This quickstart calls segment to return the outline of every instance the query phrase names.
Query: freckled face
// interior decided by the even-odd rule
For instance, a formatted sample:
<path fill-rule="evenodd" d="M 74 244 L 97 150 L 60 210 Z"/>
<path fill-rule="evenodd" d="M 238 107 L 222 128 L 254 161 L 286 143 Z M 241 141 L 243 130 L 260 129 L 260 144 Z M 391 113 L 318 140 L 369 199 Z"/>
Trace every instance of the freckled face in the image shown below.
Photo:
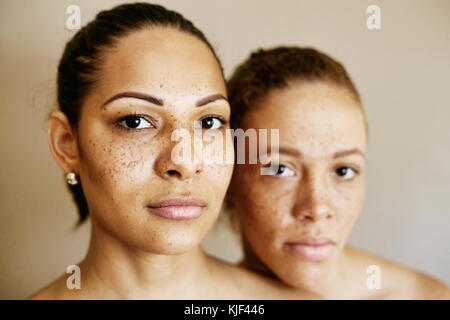
<path fill-rule="evenodd" d="M 273 175 L 259 175 L 260 169 L 263 165 L 236 165 L 231 184 L 232 201 L 238 213 L 244 237 L 258 258 L 277 276 L 284 282 L 294 286 L 300 286 L 304 279 L 321 274 L 320 269 L 336 260 L 344 246 L 350 230 L 363 204 L 365 191 L 364 178 L 364 155 L 366 148 L 366 133 L 364 117 L 360 107 L 345 89 L 323 83 L 293 83 L 287 88 L 270 92 L 253 110 L 245 115 L 242 122 L 243 129 L 279 129 L 279 167 Z M 319 248 L 292 245 L 292 243 L 303 243 L 307 239 L 311 241 L 327 239 L 333 243 L 328 247 Z"/>
<path fill-rule="evenodd" d="M 225 133 L 229 119 L 229 105 L 225 99 L 204 99 L 216 95 L 227 96 L 219 65 L 206 45 L 191 35 L 168 28 L 151 28 L 135 32 L 119 40 L 116 47 L 106 53 L 97 86 L 87 98 L 82 108 L 78 133 L 80 152 L 79 174 L 91 217 L 111 234 L 130 246 L 154 253 L 169 254 L 185 252 L 198 245 L 216 221 L 232 173 L 232 164 L 175 163 L 170 155 L 179 142 L 171 139 L 174 130 L 184 129 L 192 136 L 197 132 L 215 131 L 226 139 Z M 154 214 L 147 206 L 176 196 L 201 198 L 206 204 L 201 215 L 195 218 L 182 220 L 173 220 Z M 150 95 L 158 100 L 132 97 L 110 98 L 124 92 Z M 194 128 L 194 121 L 201 121 L 202 126 Z M 202 99 L 202 106 L 197 106 Z"/>

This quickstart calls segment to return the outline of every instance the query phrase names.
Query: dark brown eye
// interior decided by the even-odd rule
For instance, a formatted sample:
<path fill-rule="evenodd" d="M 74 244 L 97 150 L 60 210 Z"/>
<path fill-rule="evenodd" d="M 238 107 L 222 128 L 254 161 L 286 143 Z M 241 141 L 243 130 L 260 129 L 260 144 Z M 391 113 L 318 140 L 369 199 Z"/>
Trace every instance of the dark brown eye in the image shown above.
<path fill-rule="evenodd" d="M 283 174 L 285 172 L 286 168 L 284 165 L 279 165 L 278 168 L 277 173 L 275 174 L 279 175 Z"/>
<path fill-rule="evenodd" d="M 355 173 L 356 173 L 354 169 L 350 167 L 348 167 L 342 166 L 344 167 L 340 167 L 335 171 L 336 175 L 344 179 L 350 179 L 354 177 Z"/>
<path fill-rule="evenodd" d="M 142 129 L 152 127 L 152 125 L 146 120 L 141 116 L 135 115 L 130 115 L 123 118 L 119 121 L 119 124 L 129 129 Z"/>
<path fill-rule="evenodd" d="M 217 129 L 221 127 L 224 123 L 224 121 L 219 118 L 215 117 L 207 117 L 201 120 L 201 125 L 202 129 Z"/>
<path fill-rule="evenodd" d="M 280 177 L 290 177 L 295 175 L 295 172 L 289 166 L 281 164 L 275 165 L 277 164 L 271 164 L 269 168 L 268 166 L 269 172 L 268 176 L 269 175 Z"/>

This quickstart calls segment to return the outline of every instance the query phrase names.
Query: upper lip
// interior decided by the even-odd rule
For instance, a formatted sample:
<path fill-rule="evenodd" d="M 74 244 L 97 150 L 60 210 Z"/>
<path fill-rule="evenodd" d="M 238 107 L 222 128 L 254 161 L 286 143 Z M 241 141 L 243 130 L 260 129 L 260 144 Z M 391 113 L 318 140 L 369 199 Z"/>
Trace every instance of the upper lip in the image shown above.
<path fill-rule="evenodd" d="M 317 246 L 329 244 L 335 244 L 335 242 L 326 237 L 320 236 L 322 237 L 318 237 L 306 236 L 308 237 L 304 237 L 299 240 L 291 241 L 286 242 L 286 244 L 291 245 L 304 245 Z"/>
<path fill-rule="evenodd" d="M 149 204 L 148 207 L 154 208 L 158 208 L 170 206 L 194 206 L 205 207 L 206 203 L 203 199 L 195 197 L 173 197 L 173 198 L 156 201 Z"/>

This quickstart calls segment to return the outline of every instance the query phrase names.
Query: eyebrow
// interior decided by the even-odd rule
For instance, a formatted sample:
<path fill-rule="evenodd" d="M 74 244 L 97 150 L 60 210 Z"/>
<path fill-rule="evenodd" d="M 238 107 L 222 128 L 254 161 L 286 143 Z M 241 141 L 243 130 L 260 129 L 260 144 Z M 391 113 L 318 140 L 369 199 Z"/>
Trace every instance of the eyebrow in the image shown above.
<path fill-rule="evenodd" d="M 302 156 L 301 152 L 296 149 L 288 147 L 279 146 L 278 149 L 278 154 L 285 154 L 290 155 L 296 157 L 302 157 Z M 264 152 L 259 155 L 267 155 L 272 153 L 272 149 L 271 146 L 267 146 L 267 150 Z"/>
<path fill-rule="evenodd" d="M 293 148 L 288 147 L 284 147 L 280 146 L 279 149 L 279 153 L 285 154 L 297 157 L 302 157 L 302 153 L 298 150 Z"/>
<path fill-rule="evenodd" d="M 350 155 L 354 154 L 358 154 L 362 156 L 364 159 L 365 155 L 361 150 L 357 148 L 353 148 L 353 149 L 339 151 L 337 152 L 333 155 L 333 159 L 336 158 Z"/>
<path fill-rule="evenodd" d="M 115 95 L 110 98 L 103 103 L 102 106 L 103 107 L 112 102 L 113 101 L 123 98 L 133 98 L 143 100 L 159 106 L 163 106 L 164 105 L 163 100 L 157 97 L 151 95 L 135 92 L 123 92 Z"/>
<path fill-rule="evenodd" d="M 197 101 L 196 106 L 199 107 L 203 106 L 218 100 L 224 100 L 227 102 L 228 102 L 227 98 L 226 98 L 221 94 L 215 94 L 208 96 L 201 99 Z"/>
<path fill-rule="evenodd" d="M 164 102 L 162 99 L 152 95 L 142 93 L 134 92 L 123 92 L 117 94 L 113 96 L 107 100 L 102 104 L 102 108 L 108 104 L 116 100 L 123 98 L 133 98 L 143 100 L 159 106 L 164 106 Z M 224 100 L 228 102 L 227 98 L 226 98 L 221 94 L 215 94 L 202 98 L 196 102 L 196 107 L 200 107 L 208 104 L 218 100 Z"/>
<path fill-rule="evenodd" d="M 354 154 L 358 154 L 362 156 L 364 159 L 365 155 L 361 150 L 357 148 L 353 148 L 353 149 L 344 150 L 335 152 L 333 156 L 333 159 L 350 155 Z M 279 154 L 285 154 L 301 158 L 303 156 L 301 152 L 298 150 L 293 148 L 280 146 L 279 149 Z"/>

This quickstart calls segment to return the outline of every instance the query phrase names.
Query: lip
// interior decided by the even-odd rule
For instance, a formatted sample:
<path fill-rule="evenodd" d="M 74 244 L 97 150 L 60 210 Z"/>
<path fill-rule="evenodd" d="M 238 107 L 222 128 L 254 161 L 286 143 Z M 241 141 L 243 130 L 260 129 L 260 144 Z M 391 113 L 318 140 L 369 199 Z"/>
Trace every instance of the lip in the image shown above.
<path fill-rule="evenodd" d="M 205 201 L 200 198 L 192 197 L 173 197 L 175 198 L 166 199 L 149 204 L 147 207 L 152 213 L 163 218 L 174 220 L 185 220 L 194 219 L 198 217 L 203 213 L 203 209 L 207 205 Z"/>
<path fill-rule="evenodd" d="M 291 253 L 300 258 L 308 260 L 323 260 L 331 255 L 335 247 L 336 243 L 328 238 L 324 237 L 305 237 L 299 240 L 285 242 L 285 246 L 289 249 Z"/>

